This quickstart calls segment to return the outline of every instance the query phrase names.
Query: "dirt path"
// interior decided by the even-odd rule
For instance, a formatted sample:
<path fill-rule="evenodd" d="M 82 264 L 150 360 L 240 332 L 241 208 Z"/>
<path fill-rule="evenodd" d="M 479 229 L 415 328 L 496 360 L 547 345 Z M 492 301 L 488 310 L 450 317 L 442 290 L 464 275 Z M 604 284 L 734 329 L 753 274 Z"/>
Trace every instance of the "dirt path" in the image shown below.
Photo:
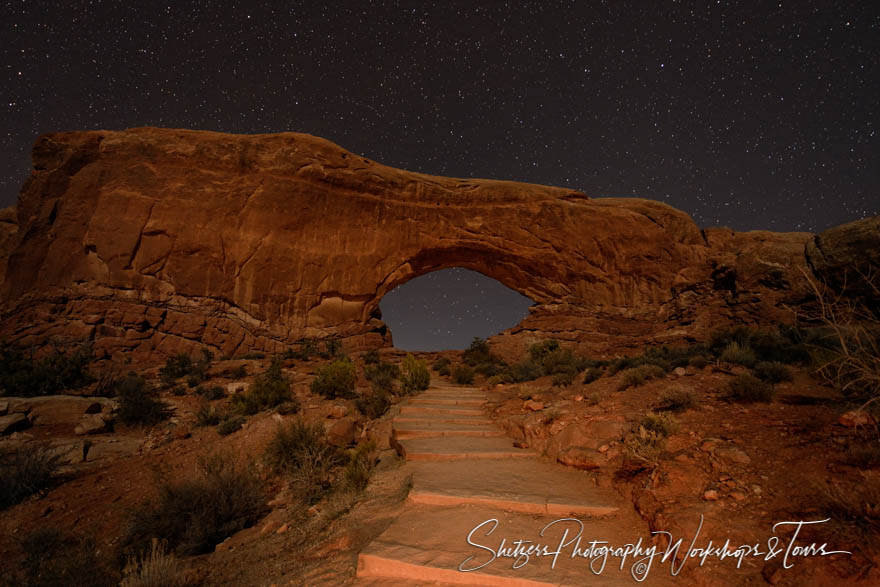
<path fill-rule="evenodd" d="M 484 412 L 485 393 L 475 388 L 452 386 L 434 381 L 430 389 L 403 405 L 393 424 L 394 433 L 413 475 L 413 487 L 399 516 L 390 527 L 358 555 L 358 585 L 435 585 L 440 584 L 526 586 L 604 584 L 637 584 L 631 575 L 634 558 L 607 557 L 605 569 L 601 569 L 602 557 L 584 557 L 594 541 L 620 547 L 641 541 L 644 548 L 650 547 L 650 536 L 645 525 L 621 496 L 597 487 L 589 474 L 544 461 L 532 451 L 516 448 Z M 646 584 L 654 584 L 669 577 L 656 560 Z M 538 546 L 545 555 L 522 555 L 522 550 Z M 506 556 L 498 555 L 503 540 Z M 523 541 L 517 553 L 517 541 Z"/>

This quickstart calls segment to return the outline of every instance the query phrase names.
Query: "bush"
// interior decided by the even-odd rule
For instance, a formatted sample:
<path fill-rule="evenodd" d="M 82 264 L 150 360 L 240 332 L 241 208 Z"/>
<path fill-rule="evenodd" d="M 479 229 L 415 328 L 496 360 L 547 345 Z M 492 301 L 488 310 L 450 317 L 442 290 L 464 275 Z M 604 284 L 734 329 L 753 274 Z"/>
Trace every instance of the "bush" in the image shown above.
<path fill-rule="evenodd" d="M 212 351 L 206 348 L 202 348 L 200 352 L 200 356 L 197 360 L 193 360 L 190 356 L 184 353 L 180 353 L 167 359 L 165 364 L 159 371 L 160 378 L 164 386 L 170 387 L 178 379 L 182 377 L 187 377 L 187 381 L 190 387 L 195 387 L 200 383 L 208 379 L 208 370 L 213 359 L 214 355 Z"/>
<path fill-rule="evenodd" d="M 664 391 L 660 396 L 660 400 L 659 409 L 674 411 L 682 411 L 696 407 L 697 403 L 696 395 L 693 391 L 680 388 L 674 388 Z"/>
<path fill-rule="evenodd" d="M 503 363 L 479 363 L 474 368 L 474 372 L 489 378 L 504 373 L 507 365 Z"/>
<path fill-rule="evenodd" d="M 295 414 L 299 412 L 301 408 L 301 404 L 297 397 L 291 397 L 291 399 L 283 402 L 277 406 L 277 412 L 282 415 L 291 415 Z"/>
<path fill-rule="evenodd" d="M 119 400 L 119 406 L 117 414 L 117 418 L 125 424 L 134 425 L 153 425 L 166 419 L 170 414 L 169 407 L 163 402 L 157 399 L 155 390 L 148 387 L 146 381 L 134 372 L 130 372 L 119 381 L 116 390 Z"/>
<path fill-rule="evenodd" d="M 376 461 L 375 448 L 375 444 L 371 441 L 359 445 L 354 449 L 350 450 L 348 456 L 348 461 L 344 470 L 343 479 L 344 486 L 348 489 L 355 492 L 360 492 L 364 490 L 368 484 L 370 475 Z"/>
<path fill-rule="evenodd" d="M 379 354 L 376 349 L 372 349 L 363 355 L 362 359 L 366 365 L 371 365 L 379 363 L 381 359 Z"/>
<path fill-rule="evenodd" d="M 182 555 L 204 554 L 212 551 L 216 545 L 235 533 L 256 523 L 268 510 L 262 481 L 252 468 L 242 466 L 230 454 L 214 454 L 200 461 L 198 470 L 189 479 L 165 481 L 160 484 L 158 498 L 153 502 L 147 502 L 132 514 L 126 542 L 129 556 L 139 556 L 150 548 L 153 539 L 167 540 L 171 549 Z"/>
<path fill-rule="evenodd" d="M 638 428 L 626 436 L 624 443 L 628 456 L 637 460 L 654 464 L 658 462 L 663 447 L 664 435 L 656 431 L 639 426 Z"/>
<path fill-rule="evenodd" d="M 208 400 L 218 400 L 226 397 L 226 390 L 220 385 L 208 386 L 200 385 L 196 389 L 197 394 Z"/>
<path fill-rule="evenodd" d="M 318 353 L 321 358 L 327 359 L 335 357 L 338 355 L 341 349 L 341 341 L 334 339 L 329 339 L 324 341 L 324 350 Z"/>
<path fill-rule="evenodd" d="M 4 343 L 0 347 L 0 395 L 29 397 L 54 394 L 66 390 L 79 389 L 96 381 L 87 368 L 93 357 L 92 348 L 89 343 L 82 344 L 69 354 L 65 354 L 59 348 L 55 348 L 41 359 L 35 359 L 31 356 L 27 356 L 22 350 Z"/>
<path fill-rule="evenodd" d="M 386 413 L 391 405 L 391 401 L 388 392 L 380 388 L 374 387 L 371 394 L 357 398 L 355 403 L 358 410 L 370 419 L 375 419 L 380 417 Z"/>
<path fill-rule="evenodd" d="M 218 425 L 224 415 L 214 406 L 208 403 L 203 403 L 200 407 L 196 414 L 196 425 L 202 427 Z"/>
<path fill-rule="evenodd" d="M 627 369 L 622 372 L 621 381 L 618 386 L 618 390 L 623 390 L 631 387 L 640 385 L 648 380 L 665 376 L 666 372 L 663 368 L 652 364 L 644 364 L 637 367 Z"/>
<path fill-rule="evenodd" d="M 227 436 L 241 429 L 245 422 L 245 418 L 237 415 L 228 415 L 222 419 L 217 426 L 217 431 L 220 436 Z"/>
<path fill-rule="evenodd" d="M 368 365 L 364 370 L 365 378 L 377 387 L 385 389 L 393 389 L 394 383 L 400 376 L 400 370 L 398 365 L 382 361 L 380 361 L 372 365 Z"/>
<path fill-rule="evenodd" d="M 17 577 L 6 576 L 3 584 L 48 587 L 60 587 L 70 585 L 89 587 L 108 587 L 117 585 L 118 577 L 107 557 L 101 556 L 94 539 L 64 532 L 54 527 L 46 527 L 33 530 L 26 535 L 20 543 L 25 556 L 21 569 L 21 576 Z"/>
<path fill-rule="evenodd" d="M 597 380 L 603 376 L 603 373 L 601 369 L 594 367 L 587 369 L 582 383 L 588 384 L 593 382 Z"/>
<path fill-rule="evenodd" d="M 720 356 L 720 360 L 724 362 L 742 365 L 748 367 L 753 366 L 757 360 L 755 353 L 749 346 L 744 346 L 737 342 L 731 342 L 724 350 Z"/>
<path fill-rule="evenodd" d="M 46 488 L 51 484 L 59 466 L 59 458 L 48 445 L 34 442 L 30 442 L 10 450 L 0 453 L 0 510 L 7 508 Z"/>
<path fill-rule="evenodd" d="M 752 370 L 752 374 L 763 381 L 773 384 L 784 382 L 789 382 L 793 380 L 793 376 L 790 370 L 784 364 L 777 362 L 759 362 Z"/>
<path fill-rule="evenodd" d="M 566 387 L 572 384 L 574 381 L 576 374 L 575 372 L 568 372 L 564 373 L 558 373 L 553 376 L 552 382 L 554 386 Z"/>
<path fill-rule="evenodd" d="M 354 397 L 356 377 L 356 371 L 354 363 L 346 357 L 335 360 L 328 364 L 318 368 L 315 376 L 310 386 L 312 392 L 330 399 L 341 398 L 350 398 Z"/>
<path fill-rule="evenodd" d="M 749 374 L 742 374 L 737 376 L 728 382 L 728 399 L 735 401 L 744 403 L 765 402 L 771 402 L 774 395 L 774 390 L 772 385 L 763 381 Z"/>
<path fill-rule="evenodd" d="M 474 369 L 465 364 L 460 364 L 455 366 L 452 372 L 452 378 L 454 383 L 464 385 L 469 385 L 473 383 L 475 374 Z"/>
<path fill-rule="evenodd" d="M 535 380 L 543 375 L 542 367 L 531 360 L 525 360 L 511 366 L 508 371 L 509 376 L 513 382 L 518 383 Z"/>
<path fill-rule="evenodd" d="M 245 415 L 252 415 L 262 410 L 274 407 L 290 399 L 290 382 L 282 373 L 280 362 L 274 361 L 264 373 L 256 377 L 253 383 L 246 392 L 236 394 L 232 398 L 232 403 L 236 410 Z"/>
<path fill-rule="evenodd" d="M 441 371 L 445 369 L 448 371 L 449 366 L 450 367 L 451 363 L 450 359 L 446 357 L 439 358 L 433 363 L 432 368 L 436 371 Z"/>
<path fill-rule="evenodd" d="M 123 571 L 123 579 L 119 585 L 121 587 L 183 587 L 188 584 L 184 579 L 177 559 L 173 553 L 169 552 L 165 542 L 154 539 L 150 550 L 144 552 L 139 556 L 129 556 Z"/>
<path fill-rule="evenodd" d="M 475 336 L 468 348 L 463 353 L 462 360 L 466 365 L 473 366 L 483 363 L 494 363 L 498 359 L 492 355 L 489 345 L 485 340 Z"/>
<path fill-rule="evenodd" d="M 704 369 L 709 363 L 709 358 L 703 355 L 696 355 L 691 357 L 688 364 L 693 367 L 700 369 Z"/>
<path fill-rule="evenodd" d="M 403 361 L 401 381 L 403 392 L 409 394 L 428 389 L 430 385 L 430 373 L 427 366 L 427 362 L 423 359 L 416 359 L 412 354 L 407 354 Z"/>
<path fill-rule="evenodd" d="M 640 422 L 640 426 L 645 429 L 656 433 L 663 437 L 678 431 L 678 422 L 671 414 L 665 413 L 649 413 L 644 415 Z"/>
<path fill-rule="evenodd" d="M 298 491 L 305 500 L 312 501 L 331 488 L 331 469 L 341 461 L 337 450 L 327 442 L 323 426 L 320 422 L 308 423 L 301 419 L 296 419 L 289 423 L 278 426 L 266 448 L 265 459 L 268 465 L 277 472 L 289 475 Z"/>
<path fill-rule="evenodd" d="M 554 339 L 549 339 L 544 341 L 530 345 L 527 350 L 528 353 L 532 362 L 538 365 L 543 365 L 544 358 L 551 353 L 560 350 L 560 347 L 558 341 Z"/>

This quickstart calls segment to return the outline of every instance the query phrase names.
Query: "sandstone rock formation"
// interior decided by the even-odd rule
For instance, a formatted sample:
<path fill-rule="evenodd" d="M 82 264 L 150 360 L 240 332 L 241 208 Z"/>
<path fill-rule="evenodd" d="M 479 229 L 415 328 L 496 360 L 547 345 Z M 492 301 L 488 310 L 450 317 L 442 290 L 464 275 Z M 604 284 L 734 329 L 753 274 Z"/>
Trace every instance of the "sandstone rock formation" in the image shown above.
<path fill-rule="evenodd" d="M 378 302 L 390 289 L 422 273 L 453 266 L 478 270 L 535 300 L 532 314 L 498 341 L 510 343 L 547 335 L 607 349 L 626 344 L 632 335 L 672 341 L 727 320 L 791 320 L 784 305 L 807 294 L 801 271 L 808 269 L 803 249 L 811 234 L 739 233 L 724 229 L 700 230 L 689 216 L 662 203 L 630 198 L 593 199 L 572 190 L 510 182 L 435 177 L 386 167 L 318 138 L 303 134 L 238 135 L 141 127 L 131 130 L 58 133 L 40 136 L 33 149 L 33 173 L 24 185 L 13 223 L 9 211 L 0 216 L 0 268 L 7 258 L 1 298 L 0 336 L 26 345 L 51 339 L 94 339 L 98 352 L 130 351 L 147 360 L 206 344 L 225 356 L 253 350 L 275 352 L 304 337 L 341 339 L 348 352 L 387 345 L 392 341 L 379 317 Z"/>

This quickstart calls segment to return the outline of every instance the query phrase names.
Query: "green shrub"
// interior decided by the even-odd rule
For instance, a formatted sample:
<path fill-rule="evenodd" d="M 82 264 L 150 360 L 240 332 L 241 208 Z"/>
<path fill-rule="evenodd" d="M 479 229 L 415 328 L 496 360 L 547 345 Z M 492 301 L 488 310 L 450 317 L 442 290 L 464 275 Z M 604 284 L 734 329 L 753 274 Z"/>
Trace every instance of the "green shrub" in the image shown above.
<path fill-rule="evenodd" d="M 763 381 L 749 374 L 742 374 L 736 376 L 728 382 L 728 392 L 727 396 L 730 400 L 744 403 L 765 402 L 771 402 L 774 395 L 774 389 L 772 385 Z"/>
<path fill-rule="evenodd" d="M 348 460 L 343 475 L 343 482 L 345 487 L 350 490 L 356 492 L 361 492 L 367 487 L 370 475 L 376 461 L 375 444 L 371 441 L 360 444 L 348 452 Z"/>
<path fill-rule="evenodd" d="M 527 351 L 532 362 L 538 365 L 543 365 L 545 357 L 551 353 L 560 350 L 560 347 L 558 341 L 554 339 L 549 339 L 538 343 L 533 344 L 528 347 Z"/>
<path fill-rule="evenodd" d="M 153 425 L 168 418 L 170 414 L 169 407 L 163 402 L 157 399 L 155 390 L 149 387 L 144 379 L 134 372 L 130 372 L 119 381 L 116 390 L 119 400 L 119 405 L 117 417 L 122 423 L 132 425 Z"/>
<path fill-rule="evenodd" d="M 241 429 L 245 422 L 245 418 L 238 415 L 227 415 L 221 420 L 217 426 L 217 432 L 222 436 L 226 436 L 235 432 Z"/>
<path fill-rule="evenodd" d="M 196 393 L 207 400 L 218 400 L 226 397 L 226 390 L 221 386 L 217 385 L 211 386 L 199 385 L 196 389 Z"/>
<path fill-rule="evenodd" d="M 20 544 L 25 556 L 18 576 L 5 576 L 2 581 L 4 585 L 20 585 L 32 587 L 59 587 L 73 585 L 88 587 L 108 587 L 117 585 L 119 578 L 107 556 L 101 554 L 94 540 L 90 537 L 79 536 L 65 532 L 55 527 L 41 527 L 27 532 Z"/>
<path fill-rule="evenodd" d="M 664 377 L 666 372 L 662 367 L 652 364 L 644 364 L 637 367 L 630 368 L 623 371 L 621 375 L 621 381 L 618 386 L 618 390 L 623 390 L 631 387 L 640 385 L 646 381 L 655 378 Z"/>
<path fill-rule="evenodd" d="M 407 354 L 403 361 L 401 381 L 403 392 L 409 394 L 428 389 L 430 385 L 430 373 L 427 366 L 427 362 L 423 359 L 416 359 L 412 354 Z"/>
<path fill-rule="evenodd" d="M 773 384 L 784 382 L 789 382 L 793 380 L 793 376 L 790 370 L 784 364 L 777 362 L 759 362 L 752 370 L 752 374 L 763 381 Z"/>
<path fill-rule="evenodd" d="M 67 355 L 57 347 L 40 359 L 35 359 L 16 347 L 3 343 L 0 347 L 0 395 L 29 397 L 55 394 L 65 390 L 79 389 L 94 382 L 95 378 L 88 372 L 88 367 L 93 357 L 92 346 L 88 343 L 82 344 Z"/>
<path fill-rule="evenodd" d="M 704 355 L 696 355 L 691 357 L 688 364 L 693 367 L 700 369 L 704 369 L 709 363 L 709 358 Z"/>
<path fill-rule="evenodd" d="M 181 567 L 173 552 L 169 552 L 167 545 L 164 541 L 154 539 L 150 550 L 144 552 L 139 556 L 129 556 L 123 571 L 123 578 L 118 587 L 186 587 L 189 583 L 184 578 Z"/>
<path fill-rule="evenodd" d="M 742 365 L 749 367 L 753 366 L 757 360 L 755 353 L 750 347 L 741 345 L 737 342 L 731 342 L 724 350 L 720 356 L 720 360 L 724 362 Z"/>
<path fill-rule="evenodd" d="M 341 398 L 353 398 L 356 380 L 356 369 L 354 364 L 349 358 L 345 357 L 333 361 L 326 365 L 319 367 L 316 371 L 316 375 L 310 386 L 312 392 L 330 399 Z"/>
<path fill-rule="evenodd" d="M 184 353 L 180 353 L 167 359 L 165 364 L 159 371 L 160 379 L 165 387 L 169 387 L 173 385 L 176 380 L 182 377 L 187 377 L 187 382 L 189 387 L 193 388 L 204 381 L 208 379 L 208 371 L 215 355 L 209 348 L 202 348 L 200 352 L 200 356 L 197 360 L 193 360 L 190 356 Z"/>
<path fill-rule="evenodd" d="M 282 415 L 292 415 L 298 413 L 301 409 L 301 404 L 298 398 L 294 396 L 288 400 L 281 403 L 277 406 L 277 412 Z"/>
<path fill-rule="evenodd" d="M 513 380 L 507 372 L 506 372 L 495 375 L 488 378 L 487 383 L 491 386 L 495 386 L 495 385 L 512 383 Z"/>
<path fill-rule="evenodd" d="M 377 386 L 385 389 L 389 389 L 393 388 L 394 383 L 400 376 L 400 370 L 397 365 L 389 362 L 380 361 L 374 364 L 366 366 L 364 370 L 365 378 L 369 381 Z"/>
<path fill-rule="evenodd" d="M 60 465 L 59 458 L 54 452 L 49 445 L 35 442 L 30 442 L 0 453 L 0 510 L 7 508 L 46 488 L 51 484 Z"/>
<path fill-rule="evenodd" d="M 474 337 L 468 348 L 463 353 L 462 358 L 462 362 L 472 367 L 482 363 L 493 363 L 497 361 L 497 358 L 493 356 L 487 341 L 478 337 Z"/>
<path fill-rule="evenodd" d="M 576 374 L 575 372 L 566 372 L 553 375 L 552 382 L 553 386 L 566 387 L 571 385 L 574 381 Z"/>
<path fill-rule="evenodd" d="M 247 368 L 245 364 L 242 364 L 237 367 L 229 369 L 225 372 L 225 376 L 229 378 L 236 379 L 244 379 L 247 375 Z"/>
<path fill-rule="evenodd" d="M 644 415 L 639 424 L 642 428 L 656 433 L 664 437 L 677 431 L 679 426 L 677 421 L 671 414 L 665 413 L 655 413 L 651 412 Z"/>
<path fill-rule="evenodd" d="M 603 376 L 603 372 L 601 369 L 594 367 L 587 369 L 582 383 L 588 384 L 593 382 L 597 380 Z"/>
<path fill-rule="evenodd" d="M 324 341 L 324 350 L 318 353 L 321 358 L 327 359 L 335 357 L 338 355 L 341 349 L 341 342 L 336 339 L 329 339 Z"/>
<path fill-rule="evenodd" d="M 274 471 L 290 476 L 299 494 L 307 501 L 312 501 L 330 489 L 332 484 L 331 470 L 340 462 L 340 453 L 327 442 L 322 422 L 307 423 L 301 419 L 296 419 L 288 423 L 279 425 L 268 444 L 264 456 L 267 463 Z"/>
<path fill-rule="evenodd" d="M 475 374 L 475 370 L 466 364 L 460 364 L 455 366 L 452 372 L 452 378 L 454 383 L 464 385 L 469 385 L 473 383 Z"/>
<path fill-rule="evenodd" d="M 432 367 L 435 371 L 440 371 L 444 369 L 448 369 L 451 364 L 450 358 L 445 357 L 438 358 L 433 364 Z"/>
<path fill-rule="evenodd" d="M 441 376 L 447 377 L 451 375 L 451 365 L 447 364 L 438 369 L 438 374 Z"/>
<path fill-rule="evenodd" d="M 201 460 L 198 468 L 190 478 L 166 480 L 160 483 L 157 500 L 146 503 L 132 513 L 126 543 L 129 556 L 137 556 L 149 549 L 153 539 L 167 540 L 170 547 L 180 555 L 193 555 L 211 552 L 216 545 L 235 533 L 256 523 L 268 511 L 263 483 L 252 468 L 243 466 L 231 455 L 217 453 Z"/>
<path fill-rule="evenodd" d="M 693 391 L 681 388 L 675 388 L 664 391 L 660 396 L 660 409 L 675 411 L 682 411 L 696 407 L 697 403 L 696 395 Z"/>
<path fill-rule="evenodd" d="M 391 400 L 387 391 L 383 389 L 374 387 L 372 391 L 369 395 L 357 398 L 356 403 L 357 409 L 366 416 L 371 419 L 379 418 L 387 412 L 391 405 Z"/>
<path fill-rule="evenodd" d="M 291 395 L 289 381 L 283 374 L 280 361 L 273 361 L 269 368 L 262 374 L 256 377 L 253 383 L 247 391 L 232 396 L 232 403 L 236 410 L 245 415 L 252 415 L 264 409 L 272 408 L 290 399 Z"/>
<path fill-rule="evenodd" d="M 542 367 L 531 360 L 525 360 L 513 365 L 508 369 L 508 373 L 513 382 L 520 383 L 535 380 L 543 375 L 543 371 Z"/>
<path fill-rule="evenodd" d="M 203 403 L 200 407 L 196 414 L 196 425 L 201 427 L 218 425 L 223 415 L 216 407 L 208 403 Z"/>
<path fill-rule="evenodd" d="M 381 359 L 379 354 L 376 349 L 372 349 L 363 355 L 362 359 L 366 365 L 371 365 L 379 363 Z"/>

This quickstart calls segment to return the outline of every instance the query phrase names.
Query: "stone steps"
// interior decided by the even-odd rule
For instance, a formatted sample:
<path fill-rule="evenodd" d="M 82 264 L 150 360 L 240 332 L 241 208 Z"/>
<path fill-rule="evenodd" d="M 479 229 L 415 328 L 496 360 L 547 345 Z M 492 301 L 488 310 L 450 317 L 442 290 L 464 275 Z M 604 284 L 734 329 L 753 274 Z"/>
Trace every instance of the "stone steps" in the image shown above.
<path fill-rule="evenodd" d="M 418 438 L 404 439 L 397 441 L 401 448 L 399 452 L 409 461 L 438 461 L 464 459 L 501 459 L 505 458 L 522 459 L 534 458 L 535 453 L 525 449 L 516 449 L 509 438 L 448 436 L 440 438 Z"/>
<path fill-rule="evenodd" d="M 464 416 L 484 416 L 485 412 L 480 407 L 448 405 L 435 403 L 425 403 L 417 405 L 407 404 L 400 406 L 400 414 L 405 415 L 440 414 Z"/>
<path fill-rule="evenodd" d="M 456 422 L 402 423 L 395 421 L 393 426 L 394 436 L 399 439 L 458 436 L 477 437 L 495 437 L 504 436 L 504 432 L 499 428 L 484 424 L 472 424 Z"/>

